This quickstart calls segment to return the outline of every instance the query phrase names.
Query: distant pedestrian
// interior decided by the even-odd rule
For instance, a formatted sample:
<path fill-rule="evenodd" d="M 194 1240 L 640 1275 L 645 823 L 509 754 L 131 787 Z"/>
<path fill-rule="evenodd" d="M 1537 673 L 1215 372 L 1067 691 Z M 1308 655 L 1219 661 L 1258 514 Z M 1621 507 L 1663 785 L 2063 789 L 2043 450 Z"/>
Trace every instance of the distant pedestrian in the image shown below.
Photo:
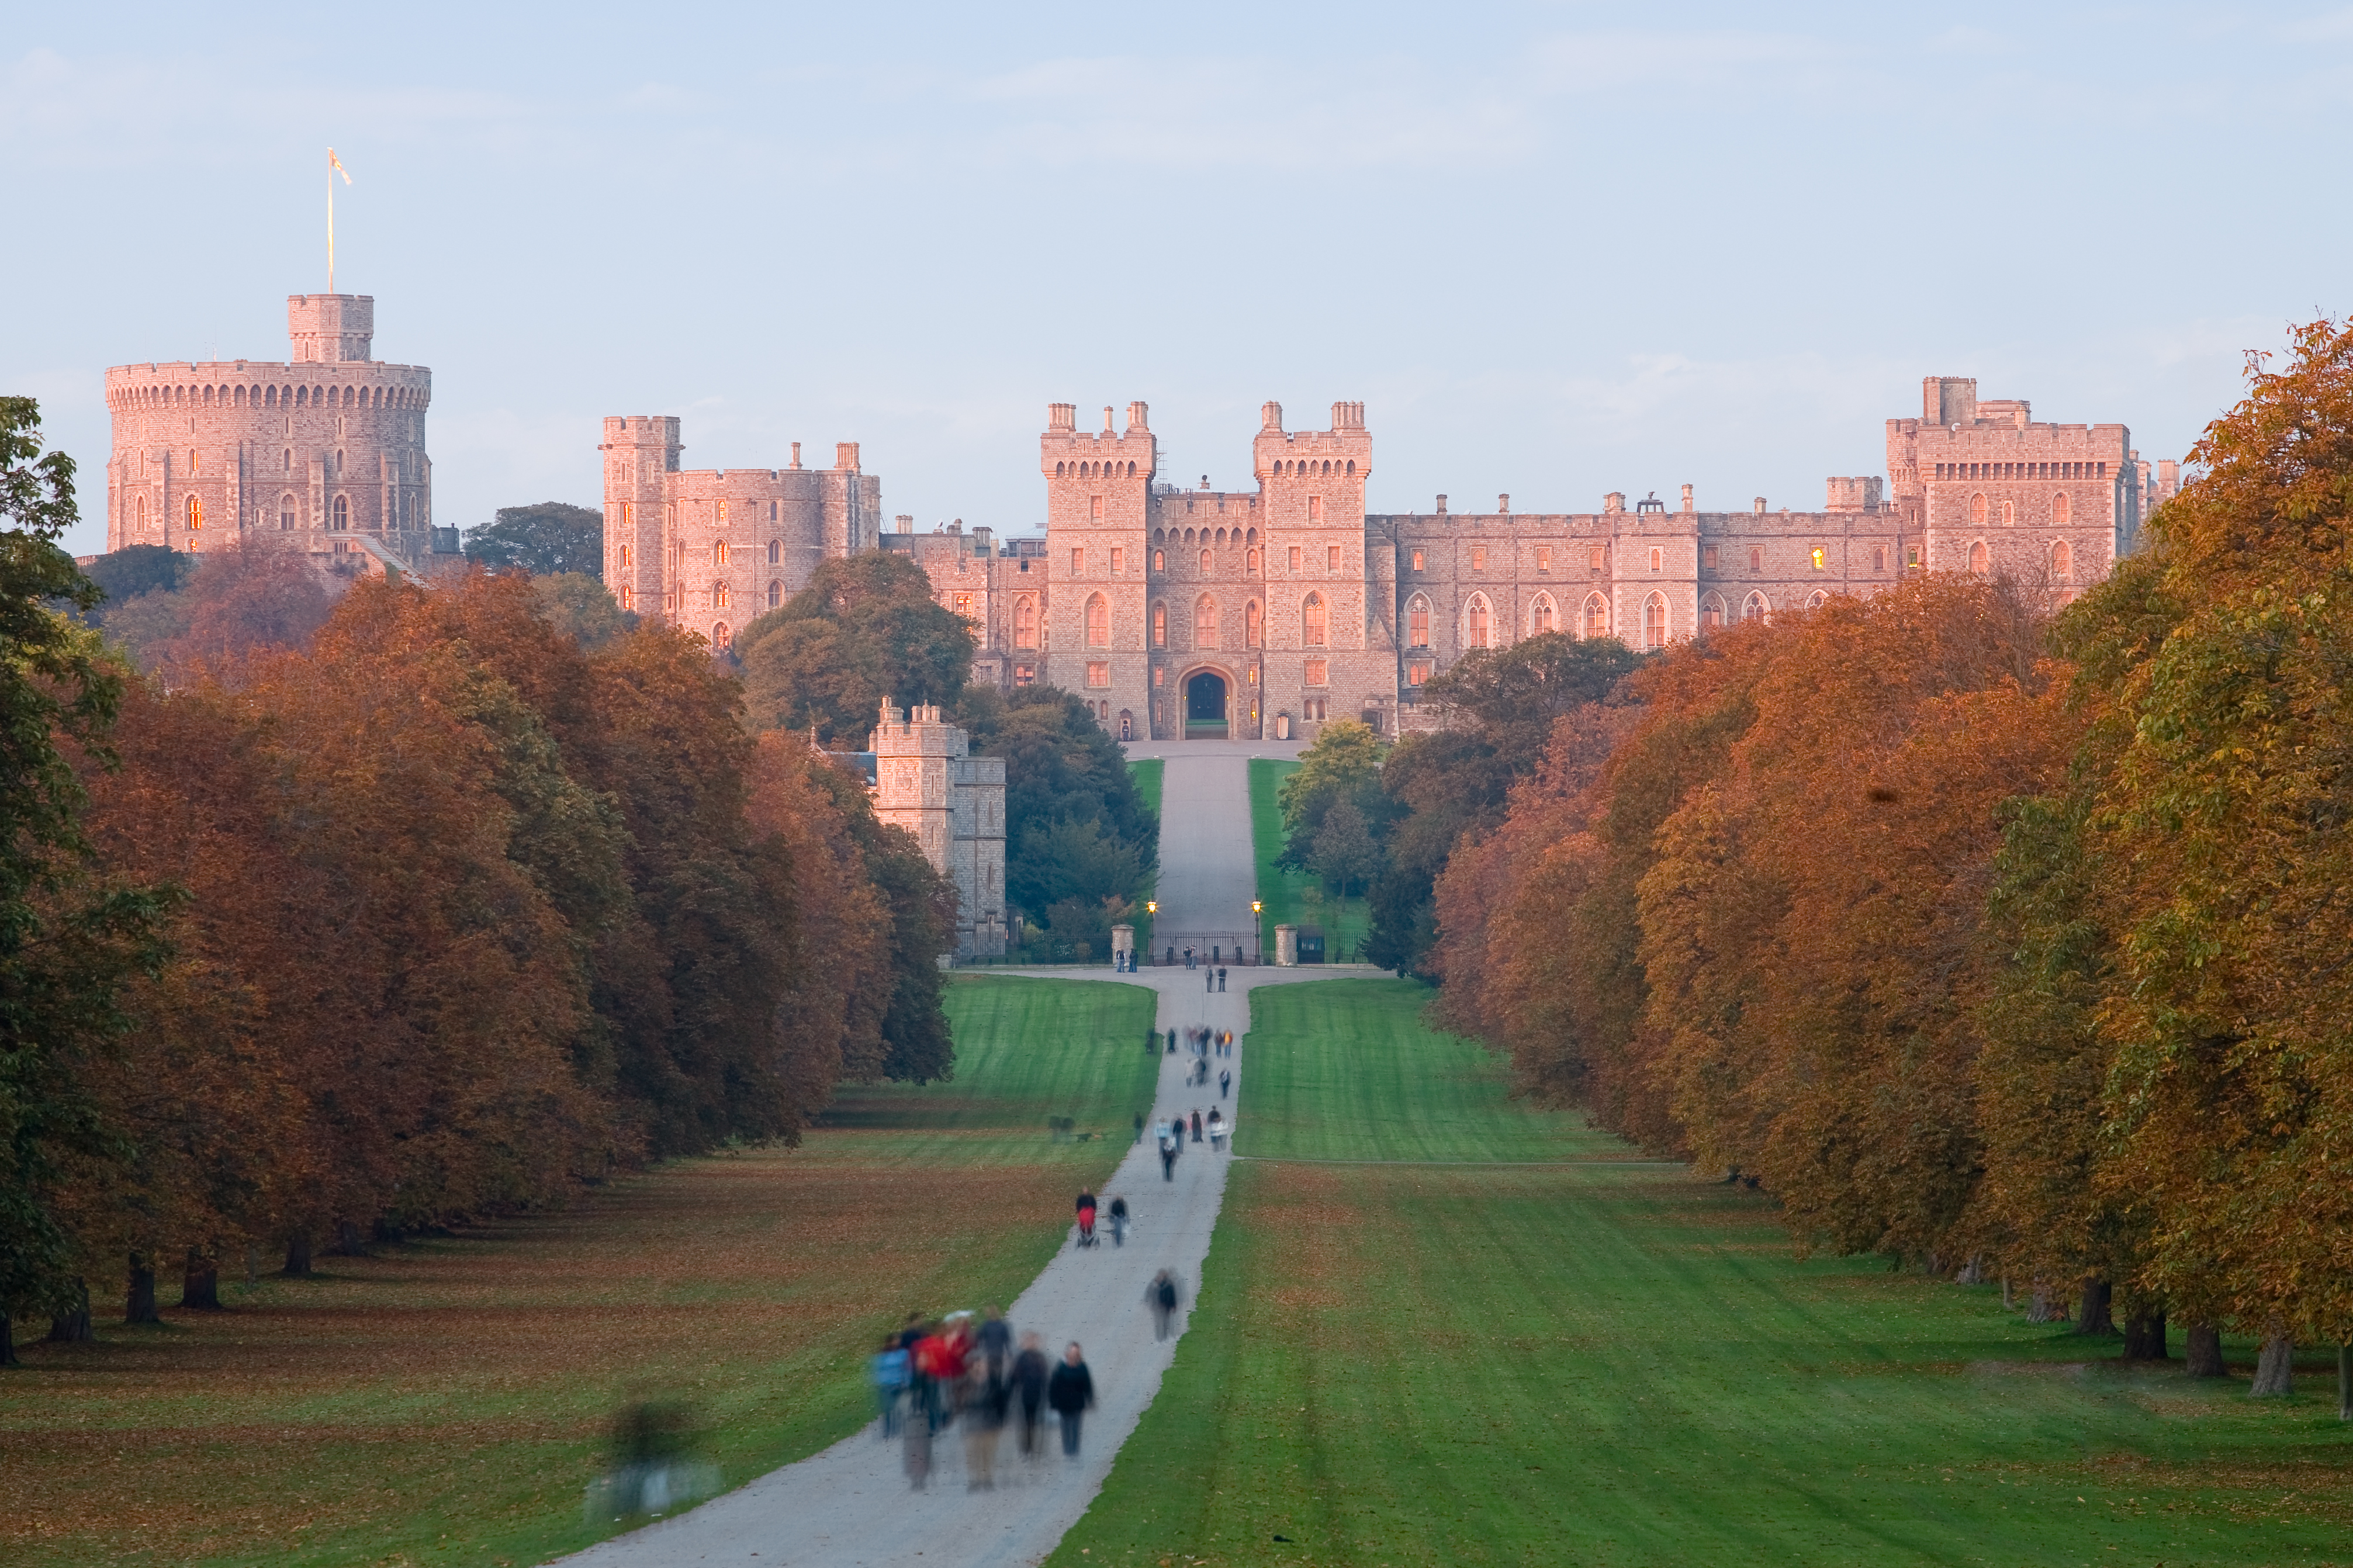
<path fill-rule="evenodd" d="M 1176 1278 L 1169 1269 L 1162 1268 L 1146 1287 L 1145 1301 L 1154 1313 L 1156 1340 L 1165 1342 L 1170 1337 L 1174 1317 L 1180 1298 Z"/>
<path fill-rule="evenodd" d="M 1221 966 L 1217 973 L 1217 988 L 1219 993 L 1224 993 L 1227 989 L 1227 970 Z"/>
<path fill-rule="evenodd" d="M 1221 1100 L 1229 1097 L 1232 1078 L 1231 1069 L 1222 1069 L 1219 1076 Z"/>
<path fill-rule="evenodd" d="M 1115 1195 L 1111 1202 L 1108 1212 L 1115 1247 L 1124 1246 L 1124 1238 L 1130 1221 L 1130 1214 L 1124 1196 Z"/>
<path fill-rule="evenodd" d="M 1011 1385 L 1018 1400 L 1020 1414 L 1019 1451 L 1026 1460 L 1039 1458 L 1041 1413 L 1049 1375 L 1049 1367 L 1037 1333 L 1023 1334 L 1020 1351 L 1012 1366 Z"/>
<path fill-rule="evenodd" d="M 1197 1143 L 1203 1142 L 1203 1119 L 1200 1111 L 1197 1107 L 1191 1114 L 1190 1120 L 1192 1141 Z"/>
<path fill-rule="evenodd" d="M 1143 1138 L 1145 1122 L 1145 1118 L 1142 1112 L 1137 1112 L 1134 1118 L 1134 1143 L 1140 1145 Z"/>
<path fill-rule="evenodd" d="M 1205 992 L 1213 994 L 1216 989 L 1216 976 L 1214 971 L 1205 971 Z"/>
<path fill-rule="evenodd" d="M 1222 1152 L 1227 1128 L 1219 1109 L 1213 1107 L 1209 1112 L 1207 1123 L 1207 1130 L 1213 1151 Z"/>
<path fill-rule="evenodd" d="M 1061 1365 L 1055 1368 L 1048 1385 L 1047 1401 L 1060 1416 L 1063 1452 L 1067 1459 L 1075 1459 L 1079 1453 L 1082 1414 L 1094 1404 L 1094 1391 L 1091 1373 L 1082 1358 L 1082 1347 L 1074 1341 L 1067 1346 Z"/>
<path fill-rule="evenodd" d="M 881 1434 L 885 1440 L 897 1436 L 900 1426 L 900 1405 L 911 1375 L 909 1352 L 900 1342 L 900 1336 L 894 1333 L 884 1341 L 881 1349 L 871 1360 L 871 1377 L 881 1418 Z"/>
<path fill-rule="evenodd" d="M 1001 1395 L 1013 1347 L 1013 1334 L 1009 1325 L 1004 1320 L 999 1307 L 991 1304 L 986 1310 L 985 1318 L 976 1333 L 980 1353 L 986 1368 L 987 1381 L 992 1399 Z"/>
<path fill-rule="evenodd" d="M 1159 1153 L 1163 1166 L 1165 1182 L 1173 1182 L 1173 1170 L 1177 1155 L 1176 1143 L 1172 1129 L 1164 1124 L 1159 1130 L 1158 1136 Z"/>

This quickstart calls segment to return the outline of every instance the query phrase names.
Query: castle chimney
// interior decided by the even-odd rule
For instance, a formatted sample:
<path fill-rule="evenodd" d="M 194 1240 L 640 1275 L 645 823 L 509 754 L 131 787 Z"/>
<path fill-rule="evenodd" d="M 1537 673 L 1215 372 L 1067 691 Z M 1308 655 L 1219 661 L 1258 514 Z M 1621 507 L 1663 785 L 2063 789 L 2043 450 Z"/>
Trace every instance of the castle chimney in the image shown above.
<path fill-rule="evenodd" d="M 1754 498 L 1754 512 L 1757 515 L 1765 515 L 1767 510 L 1767 498 L 1760 496 Z"/>
<path fill-rule="evenodd" d="M 1447 514 L 1447 497 L 1444 493 L 1440 493 L 1436 496 L 1436 514 L 1442 515 Z"/>
<path fill-rule="evenodd" d="M 1282 427 L 1282 411 L 1279 402 L 1270 401 L 1263 404 L 1261 409 L 1262 431 L 1280 431 Z"/>
<path fill-rule="evenodd" d="M 1053 403 L 1049 405 L 1049 431 L 1075 431 L 1075 405 L 1067 403 Z"/>
<path fill-rule="evenodd" d="M 1108 436 L 1114 435 L 1114 412 L 1112 405 L 1105 405 L 1103 409 L 1103 434 Z"/>
<path fill-rule="evenodd" d="M 1508 492 L 1499 494 L 1497 511 L 1501 514 L 1510 514 L 1510 498 Z"/>
<path fill-rule="evenodd" d="M 860 468 L 860 444 L 853 442 L 837 443 L 837 469 L 855 471 Z"/>
<path fill-rule="evenodd" d="M 1694 486 L 1688 482 L 1681 486 L 1682 512 L 1690 513 L 1694 510 Z"/>
<path fill-rule="evenodd" d="M 1604 498 L 1604 514 L 1622 513 L 1625 509 L 1625 498 L 1623 492 L 1608 492 Z"/>
<path fill-rule="evenodd" d="M 796 441 L 791 444 L 791 468 L 795 470 L 802 469 L 801 442 Z"/>
<path fill-rule="evenodd" d="M 1141 401 L 1130 402 L 1127 412 L 1127 432 L 1132 435 L 1148 430 L 1147 416 L 1147 405 Z"/>

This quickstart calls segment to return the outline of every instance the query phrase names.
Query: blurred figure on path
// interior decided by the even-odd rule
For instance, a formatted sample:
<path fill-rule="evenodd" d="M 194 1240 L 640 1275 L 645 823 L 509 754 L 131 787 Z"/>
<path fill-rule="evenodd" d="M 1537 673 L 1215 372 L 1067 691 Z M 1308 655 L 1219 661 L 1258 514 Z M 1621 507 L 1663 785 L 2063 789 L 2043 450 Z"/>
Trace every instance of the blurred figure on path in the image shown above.
<path fill-rule="evenodd" d="M 1165 1341 L 1170 1337 L 1174 1316 L 1180 1299 L 1176 1278 L 1171 1270 L 1163 1268 L 1147 1286 L 1144 1299 L 1154 1313 L 1156 1340 Z"/>
<path fill-rule="evenodd" d="M 994 1457 L 1004 1415 L 1003 1390 L 989 1379 L 987 1362 L 976 1356 L 960 1386 L 961 1400 L 960 1421 L 963 1426 L 968 1491 L 993 1489 Z"/>
<path fill-rule="evenodd" d="M 1192 1142 L 1198 1143 L 1203 1141 L 1203 1119 L 1199 1109 L 1196 1108 L 1191 1113 L 1190 1123 Z"/>
<path fill-rule="evenodd" d="M 1219 1077 L 1221 1100 L 1229 1096 L 1232 1078 L 1231 1069 L 1220 1069 Z"/>
<path fill-rule="evenodd" d="M 1062 1363 L 1054 1369 L 1048 1387 L 1048 1402 L 1060 1416 L 1063 1452 L 1066 1458 L 1074 1459 L 1079 1456 L 1082 1420 L 1084 1411 L 1094 1404 L 1094 1392 L 1091 1373 L 1082 1358 L 1082 1348 L 1075 1341 L 1067 1345 Z"/>
<path fill-rule="evenodd" d="M 1108 1212 L 1115 1247 L 1123 1246 L 1130 1217 L 1128 1206 L 1124 1195 L 1114 1195 L 1111 1202 Z"/>
<path fill-rule="evenodd" d="M 1208 1119 L 1207 1129 L 1213 1152 L 1222 1152 L 1227 1128 L 1219 1109 L 1212 1107 Z"/>
<path fill-rule="evenodd" d="M 1217 990 L 1220 993 L 1224 993 L 1227 988 L 1227 970 L 1221 966 L 1217 972 Z"/>
<path fill-rule="evenodd" d="M 992 1395 L 1000 1394 L 1005 1384 L 1008 1363 L 1013 1350 L 1013 1334 L 998 1306 L 991 1305 L 986 1309 L 985 1317 L 976 1336 Z"/>
<path fill-rule="evenodd" d="M 885 1441 L 897 1436 L 900 1425 L 900 1404 L 910 1379 L 910 1355 L 896 1333 L 886 1338 L 871 1363 L 871 1376 L 881 1420 L 881 1436 Z"/>
<path fill-rule="evenodd" d="M 1081 1192 L 1077 1198 L 1078 1247 L 1092 1247 L 1095 1243 L 1095 1223 L 1098 1205 L 1094 1194 L 1090 1190 Z"/>
<path fill-rule="evenodd" d="M 1019 1401 L 1020 1415 L 1019 1450 L 1025 1459 L 1034 1460 L 1040 1456 L 1041 1415 L 1050 1370 L 1036 1332 L 1022 1335 L 1021 1349 L 1012 1367 L 1012 1387 Z"/>
<path fill-rule="evenodd" d="M 1158 1144 L 1165 1182 L 1173 1182 L 1173 1170 L 1177 1156 L 1176 1142 L 1172 1124 L 1162 1124 L 1158 1130 Z"/>

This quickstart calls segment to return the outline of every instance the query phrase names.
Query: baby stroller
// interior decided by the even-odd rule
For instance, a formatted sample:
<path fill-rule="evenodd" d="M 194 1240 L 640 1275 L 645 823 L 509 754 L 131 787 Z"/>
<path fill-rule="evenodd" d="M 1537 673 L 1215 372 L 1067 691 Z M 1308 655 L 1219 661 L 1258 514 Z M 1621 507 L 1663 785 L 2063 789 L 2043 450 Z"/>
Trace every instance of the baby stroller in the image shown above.
<path fill-rule="evenodd" d="M 1096 1207 L 1091 1204 L 1079 1208 L 1077 1212 L 1078 1235 L 1075 1245 L 1082 1248 L 1092 1248 L 1100 1243 L 1096 1228 Z"/>

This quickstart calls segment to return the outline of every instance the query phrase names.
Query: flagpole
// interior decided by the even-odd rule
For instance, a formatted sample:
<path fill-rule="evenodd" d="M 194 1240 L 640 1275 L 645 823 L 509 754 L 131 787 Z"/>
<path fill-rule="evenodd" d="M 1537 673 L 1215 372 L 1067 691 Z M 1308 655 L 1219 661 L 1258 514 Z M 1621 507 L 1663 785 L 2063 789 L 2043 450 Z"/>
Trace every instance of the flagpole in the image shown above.
<path fill-rule="evenodd" d="M 327 228 L 328 292 L 331 296 L 334 291 L 333 182 L 335 168 L 333 149 L 330 148 L 329 164 L 326 173 L 327 195 Z"/>

